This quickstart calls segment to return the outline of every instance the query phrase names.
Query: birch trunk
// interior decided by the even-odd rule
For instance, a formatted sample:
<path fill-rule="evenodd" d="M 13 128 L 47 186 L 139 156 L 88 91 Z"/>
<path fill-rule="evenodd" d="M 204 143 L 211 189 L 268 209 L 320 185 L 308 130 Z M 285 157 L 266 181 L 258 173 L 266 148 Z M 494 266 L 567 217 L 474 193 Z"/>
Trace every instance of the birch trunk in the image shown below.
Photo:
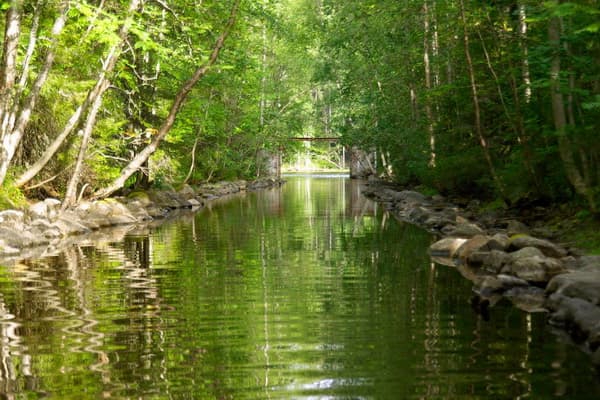
<path fill-rule="evenodd" d="M 106 197 L 123 187 L 128 178 L 137 171 L 156 150 L 161 142 L 167 135 L 173 126 L 175 119 L 188 95 L 200 79 L 206 75 L 217 60 L 226 39 L 235 23 L 240 0 L 236 0 L 232 7 L 228 21 L 223 31 L 217 40 L 207 63 L 197 68 L 192 77 L 183 84 L 176 95 L 167 117 L 149 145 L 139 153 L 134 158 L 122 171 L 119 177 L 114 180 L 108 187 L 96 191 L 91 198 L 96 199 Z"/>
<path fill-rule="evenodd" d="M 16 180 L 16 186 L 22 187 L 37 175 L 52 158 L 59 149 L 64 141 L 72 132 L 79 123 L 89 107 L 102 92 L 102 88 L 108 79 L 108 75 L 112 72 L 118 60 L 120 54 L 120 50 L 128 34 L 131 23 L 131 17 L 141 4 L 141 0 L 131 0 L 128 9 L 128 17 L 125 23 L 120 27 L 119 34 L 120 41 L 111 47 L 105 60 L 94 87 L 90 90 L 82 104 L 76 109 L 63 128 L 61 132 L 48 147 L 38 161 L 34 164 Z"/>
<path fill-rule="evenodd" d="M 96 96 L 87 116 L 83 131 L 77 159 L 70 179 L 67 188 L 64 200 L 61 207 L 63 210 L 71 206 L 77 205 L 77 188 L 82 172 L 88 145 L 92 135 L 93 129 L 95 125 L 97 114 L 102 104 L 102 96 L 108 87 L 109 82 L 106 79 L 100 89 L 100 93 Z"/>
<path fill-rule="evenodd" d="M 525 86 L 525 99 L 526 103 L 530 103 L 532 93 L 530 72 L 529 63 L 529 58 L 527 42 L 527 34 L 528 28 L 526 19 L 527 17 L 526 10 L 526 6 L 523 4 L 519 4 L 519 26 L 518 28 L 522 58 L 521 70 L 523 82 Z"/>
<path fill-rule="evenodd" d="M 429 92 L 431 91 L 432 85 L 431 81 L 430 50 L 431 47 L 429 42 L 430 28 L 429 9 L 427 1 L 425 1 L 423 6 L 424 26 L 423 53 L 425 80 L 425 87 L 427 94 L 425 100 L 425 110 L 427 121 L 427 128 L 429 136 L 430 155 L 429 166 L 434 168 L 436 165 L 435 139 L 434 128 L 434 120 Z"/>
<path fill-rule="evenodd" d="M 22 1 L 17 0 L 13 0 L 10 7 L 7 11 L 5 19 L 5 28 L 0 69 L 0 138 L 3 139 L 5 135 L 10 131 L 9 123 L 10 113 L 14 103 L 14 90 L 17 74 L 17 65 L 18 45 L 21 32 Z M 3 162 L 6 157 L 4 150 L 0 151 L 0 162 Z"/>
<path fill-rule="evenodd" d="M 5 113 L 3 124 L 7 122 L 6 127 L 11 129 L 2 132 L 1 144 L 2 146 L 2 153 L 0 157 L 0 185 L 4 182 L 8 169 L 19 144 L 24 134 L 34 108 L 41 91 L 48 77 L 54 61 L 55 55 L 55 49 L 58 38 L 63 29 L 66 22 L 69 7 L 67 1 L 62 1 L 61 6 L 60 13 L 53 26 L 51 34 L 50 45 L 42 66 L 38 74 L 31 90 L 22 107 L 18 110 L 18 114 L 11 112 Z"/>

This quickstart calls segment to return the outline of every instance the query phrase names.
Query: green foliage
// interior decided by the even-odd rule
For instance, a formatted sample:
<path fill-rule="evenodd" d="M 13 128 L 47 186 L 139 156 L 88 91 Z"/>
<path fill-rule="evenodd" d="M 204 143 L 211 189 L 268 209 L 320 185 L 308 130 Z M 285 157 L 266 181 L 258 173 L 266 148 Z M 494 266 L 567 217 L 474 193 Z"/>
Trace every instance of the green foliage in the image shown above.
<path fill-rule="evenodd" d="M 288 161 L 300 146 L 286 139 L 297 136 L 340 136 L 343 144 L 379 152 L 392 167 L 391 176 L 400 183 L 430 187 L 443 193 L 454 192 L 503 199 L 511 203 L 542 198 L 560 201 L 575 199 L 577 191 L 565 170 L 565 146 L 573 155 L 575 169 L 593 194 L 600 188 L 599 162 L 600 80 L 597 3 L 589 0 L 532 2 L 412 1 L 267 0 L 259 2 L 243 2 L 238 19 L 215 66 L 189 94 L 175 125 L 148 167 L 155 184 L 172 185 L 184 180 L 201 181 L 252 176 L 261 170 L 258 153 L 283 151 Z M 216 39 L 229 15 L 232 1 L 206 0 L 197 4 L 146 2 L 138 13 L 131 15 L 131 28 L 103 103 L 89 151 L 85 182 L 95 188 L 108 184 L 151 139 L 166 117 L 178 89 L 210 55 Z M 110 46 L 118 42 L 118 29 L 127 19 L 126 2 L 98 5 L 83 1 L 74 5 L 57 50 L 55 66 L 44 89 L 16 167 L 31 165 L 80 104 L 96 80 Z M 551 89 L 555 83 L 550 72 L 557 55 L 560 59 L 559 85 L 565 107 L 566 129 L 556 129 Z M 74 161 L 77 137 L 70 138 L 39 180 L 63 173 Z M 47 37 L 56 10 L 49 3 L 42 16 L 40 37 Z M 548 39 L 548 28 L 555 17 L 562 21 L 559 47 Z M 325 167 L 338 156 L 326 148 L 312 153 Z M 38 71 L 43 57 L 35 56 L 32 71 Z M 52 183 L 60 190 L 66 177 L 59 177 Z M 466 43 L 472 60 L 470 67 L 466 61 Z M 144 184 L 140 174 L 131 184 Z M 26 50 L 25 34 L 20 47 Z"/>
<path fill-rule="evenodd" d="M 25 208 L 28 204 L 24 195 L 20 189 L 16 187 L 11 179 L 7 179 L 1 187 L 0 185 L 0 210 L 11 209 L 16 209 Z"/>

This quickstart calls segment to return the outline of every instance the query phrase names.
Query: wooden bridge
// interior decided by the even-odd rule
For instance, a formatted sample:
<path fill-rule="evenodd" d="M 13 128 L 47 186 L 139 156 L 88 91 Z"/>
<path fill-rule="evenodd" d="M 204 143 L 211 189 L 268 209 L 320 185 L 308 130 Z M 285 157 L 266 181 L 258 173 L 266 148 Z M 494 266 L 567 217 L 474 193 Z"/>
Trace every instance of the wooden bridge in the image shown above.
<path fill-rule="evenodd" d="M 338 137 L 290 137 L 292 138 L 288 138 L 288 140 L 297 141 L 324 141 L 335 142 L 340 140 L 342 138 Z"/>

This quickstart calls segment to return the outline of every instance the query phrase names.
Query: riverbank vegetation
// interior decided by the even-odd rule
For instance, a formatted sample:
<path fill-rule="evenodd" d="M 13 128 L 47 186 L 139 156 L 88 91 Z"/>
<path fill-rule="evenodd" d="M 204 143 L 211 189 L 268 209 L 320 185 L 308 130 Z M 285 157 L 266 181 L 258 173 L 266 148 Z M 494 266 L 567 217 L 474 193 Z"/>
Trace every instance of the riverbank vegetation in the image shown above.
<path fill-rule="evenodd" d="M 152 0 L 107 1 L 14 0 L 2 3 L 4 25 L 0 80 L 1 153 L 0 178 L 6 203 L 17 202 L 22 192 L 28 197 L 59 197 L 69 206 L 82 197 L 103 197 L 129 186 L 166 185 L 262 176 L 264 154 L 297 153 L 303 144 L 288 138 L 341 136 L 340 143 L 375 152 L 378 173 L 405 185 L 422 185 L 437 192 L 479 198 L 507 206 L 543 206 L 568 202 L 587 215 L 597 215 L 600 204 L 600 141 L 598 137 L 600 114 L 600 5 L 597 0 L 553 1 L 507 0 L 483 2 L 470 1 L 242 0 L 187 2 Z"/>

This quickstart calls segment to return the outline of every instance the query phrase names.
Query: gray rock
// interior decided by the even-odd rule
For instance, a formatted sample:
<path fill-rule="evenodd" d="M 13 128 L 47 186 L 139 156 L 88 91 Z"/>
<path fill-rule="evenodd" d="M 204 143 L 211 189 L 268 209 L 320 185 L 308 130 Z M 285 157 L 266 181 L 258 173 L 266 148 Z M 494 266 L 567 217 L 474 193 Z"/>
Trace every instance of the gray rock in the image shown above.
<path fill-rule="evenodd" d="M 559 260 L 547 257 L 534 256 L 532 257 L 528 257 L 520 258 L 506 265 L 501 271 L 509 273 L 527 281 L 537 284 L 544 284 L 556 275 L 567 272 Z"/>
<path fill-rule="evenodd" d="M 434 215 L 430 215 L 424 222 L 424 225 L 429 228 L 435 229 L 439 229 L 447 225 L 452 222 L 451 219 L 447 218 L 445 215 L 441 214 L 432 214 Z"/>
<path fill-rule="evenodd" d="M 582 299 L 567 297 L 555 292 L 546 300 L 545 305 L 552 313 L 550 318 L 550 322 L 556 325 L 565 327 L 577 341 L 584 341 L 591 337 L 596 338 L 600 333 L 600 308 Z"/>
<path fill-rule="evenodd" d="M 461 247 L 456 250 L 456 256 L 465 261 L 468 260 L 471 254 L 478 251 L 488 251 L 489 249 L 487 245 L 490 239 L 489 237 L 482 235 L 475 235 L 467 240 Z"/>
<path fill-rule="evenodd" d="M 495 276 L 489 276 L 484 277 L 480 282 L 478 286 L 474 291 L 483 297 L 488 297 L 496 293 L 501 293 L 504 289 L 503 283 Z"/>
<path fill-rule="evenodd" d="M 48 198 L 44 200 L 44 202 L 47 207 L 47 216 L 50 221 L 54 221 L 58 218 L 60 211 L 61 204 L 62 204 L 60 200 L 52 198 Z"/>
<path fill-rule="evenodd" d="M 14 210 L 6 210 L 0 212 L 0 225 L 11 228 L 16 230 L 20 230 L 24 229 L 24 214 L 22 211 Z"/>
<path fill-rule="evenodd" d="M 28 211 L 29 218 L 33 220 L 38 219 L 49 219 L 48 216 L 48 206 L 45 202 L 41 201 L 40 201 L 29 206 Z"/>
<path fill-rule="evenodd" d="M 525 235 L 521 236 L 512 237 L 510 243 L 510 248 L 520 249 L 526 247 L 535 247 L 541 250 L 546 256 L 560 258 L 564 257 L 568 254 L 566 250 L 560 246 L 553 243 L 547 240 L 532 237 L 530 236 Z"/>
<path fill-rule="evenodd" d="M 399 192 L 394 196 L 394 200 L 403 202 L 411 204 L 423 204 L 427 202 L 427 198 L 423 194 L 413 191 L 406 190 Z"/>
<path fill-rule="evenodd" d="M 88 233 L 92 230 L 76 221 L 61 216 L 61 218 L 57 219 L 53 224 L 52 222 L 52 227 L 56 228 L 60 231 L 63 236 L 67 236 L 77 234 L 81 234 Z"/>
<path fill-rule="evenodd" d="M 540 249 L 533 247 L 525 247 L 517 251 L 510 253 L 509 254 L 510 258 L 510 262 L 513 262 L 517 260 L 522 258 L 535 257 L 543 257 L 544 255 Z"/>
<path fill-rule="evenodd" d="M 498 233 L 494 235 L 493 235 L 488 244 L 488 247 L 492 250 L 506 251 L 509 247 L 510 243 L 510 239 L 509 238 L 506 234 Z"/>
<path fill-rule="evenodd" d="M 456 229 L 456 225 L 454 223 L 450 223 L 441 228 L 440 231 L 443 235 L 448 236 Z"/>
<path fill-rule="evenodd" d="M 566 297 L 579 298 L 596 305 L 600 305 L 600 270 L 582 270 L 555 276 L 549 283 L 547 287 L 547 293 L 558 293 Z"/>
<path fill-rule="evenodd" d="M 460 237 L 472 237 L 477 235 L 481 235 L 485 234 L 484 230 L 475 224 L 467 222 L 468 223 L 460 223 L 456 225 L 455 229 L 448 233 L 449 236 Z"/>
<path fill-rule="evenodd" d="M 17 230 L 8 227 L 0 226 L 0 238 L 8 247 L 23 249 L 21 248 L 30 247 L 34 243 L 34 239 L 30 233 L 21 229 Z"/>
<path fill-rule="evenodd" d="M 472 253 L 468 256 L 467 261 L 470 265 L 474 266 L 478 266 L 490 272 L 495 274 L 499 272 L 505 264 L 509 262 L 510 256 L 506 253 L 502 251 L 497 250 L 485 251 L 479 251 L 479 250 Z"/>
<path fill-rule="evenodd" d="M 189 200 L 195 197 L 196 195 L 196 193 L 192 187 L 186 184 L 179 190 L 179 194 L 184 198 L 187 200 Z"/>
<path fill-rule="evenodd" d="M 509 288 L 527 286 L 529 286 L 528 282 L 525 280 L 518 278 L 514 276 L 502 274 L 498 274 L 497 277 L 503 284 L 504 287 Z"/>
<path fill-rule="evenodd" d="M 517 220 L 511 220 L 507 221 L 507 228 L 506 226 L 507 234 L 510 236 L 521 234 L 530 235 L 530 230 L 528 226 L 523 223 Z"/>
<path fill-rule="evenodd" d="M 594 256 L 583 256 L 578 259 L 580 269 L 581 268 L 600 268 L 600 258 L 599 254 Z"/>
<path fill-rule="evenodd" d="M 0 255 L 3 256 L 11 256 L 19 254 L 22 251 L 18 248 L 13 247 L 6 243 L 4 240 L 0 239 Z"/>
<path fill-rule="evenodd" d="M 438 241 L 430 246 L 429 251 L 432 256 L 443 257 L 454 257 L 455 253 L 467 240 L 462 238 L 445 238 Z"/>
<path fill-rule="evenodd" d="M 60 238 L 65 236 L 58 227 L 53 227 L 48 229 L 47 229 L 43 232 L 43 236 L 48 239 L 53 239 Z"/>
<path fill-rule="evenodd" d="M 412 222 L 420 225 L 424 223 L 429 217 L 431 213 L 431 212 L 423 207 L 417 206 L 407 211 L 406 216 L 407 219 Z"/>
<path fill-rule="evenodd" d="M 201 202 L 195 198 L 191 198 L 187 201 L 191 204 L 192 208 L 199 208 L 203 206 L 203 203 Z"/>

